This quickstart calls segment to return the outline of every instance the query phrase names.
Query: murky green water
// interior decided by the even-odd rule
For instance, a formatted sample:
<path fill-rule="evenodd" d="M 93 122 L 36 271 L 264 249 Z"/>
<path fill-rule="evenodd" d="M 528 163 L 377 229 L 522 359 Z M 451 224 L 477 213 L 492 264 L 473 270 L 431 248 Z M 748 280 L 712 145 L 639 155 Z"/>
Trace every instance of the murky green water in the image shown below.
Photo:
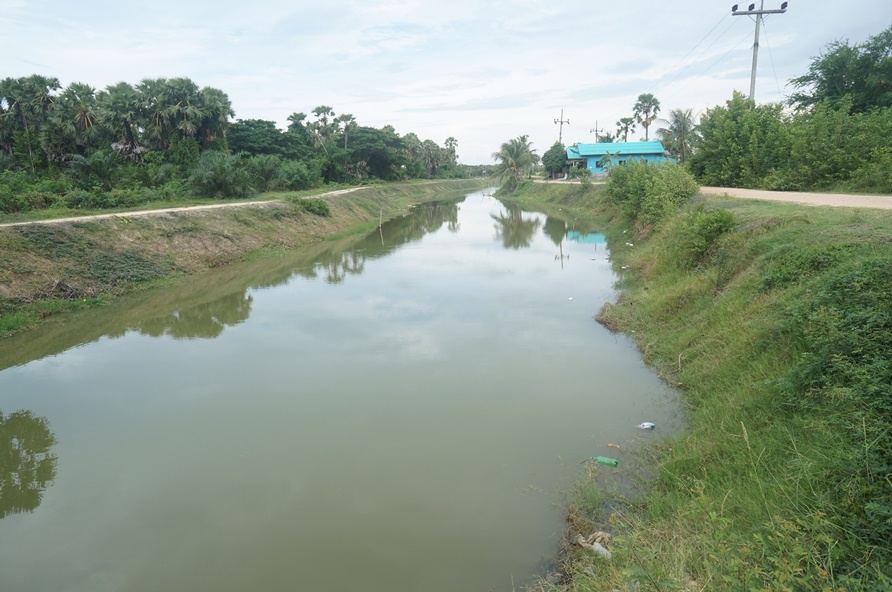
<path fill-rule="evenodd" d="M 641 420 L 655 420 L 663 433 L 674 425 L 674 397 L 643 364 L 632 344 L 592 321 L 597 309 L 612 296 L 614 280 L 602 237 L 537 214 L 508 210 L 491 198 L 475 192 L 459 203 L 428 205 L 352 244 L 328 243 L 298 256 L 274 257 L 235 266 L 82 313 L 0 345 L 0 591 L 341 590 L 507 591 L 526 582 L 553 559 L 562 531 L 562 494 L 580 474 L 580 461 L 594 454 L 618 454 L 607 442 L 631 443 L 651 436 L 634 428 Z"/>

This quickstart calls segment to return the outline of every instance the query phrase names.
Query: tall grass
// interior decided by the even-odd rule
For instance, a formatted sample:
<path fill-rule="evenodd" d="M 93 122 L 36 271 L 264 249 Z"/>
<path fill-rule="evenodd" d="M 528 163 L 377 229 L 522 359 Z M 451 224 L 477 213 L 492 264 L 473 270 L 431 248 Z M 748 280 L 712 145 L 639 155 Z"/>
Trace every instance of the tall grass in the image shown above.
<path fill-rule="evenodd" d="M 646 350 L 647 361 L 684 388 L 689 424 L 684 434 L 659 448 L 656 482 L 641 501 L 621 503 L 610 518 L 616 529 L 612 562 L 597 561 L 581 552 L 571 564 L 569 590 L 718 590 L 877 590 L 892 587 L 892 441 L 892 218 L 880 211 L 861 211 L 699 198 L 668 217 L 655 229 L 636 230 L 629 218 L 595 188 L 583 193 L 552 186 L 528 188 L 516 199 L 559 215 L 602 224 L 609 236 L 616 269 L 629 266 L 618 303 L 606 306 L 599 317 L 607 324 L 631 333 Z"/>

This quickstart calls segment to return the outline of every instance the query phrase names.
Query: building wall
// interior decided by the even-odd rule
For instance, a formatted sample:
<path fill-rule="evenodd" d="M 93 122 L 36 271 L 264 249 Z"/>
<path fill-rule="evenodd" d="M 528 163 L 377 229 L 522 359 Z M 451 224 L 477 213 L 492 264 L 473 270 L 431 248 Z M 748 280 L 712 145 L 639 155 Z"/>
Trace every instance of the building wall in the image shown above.
<path fill-rule="evenodd" d="M 661 163 L 671 161 L 666 156 L 659 154 L 630 154 L 628 155 L 614 155 L 610 161 L 609 166 L 615 166 L 621 162 L 625 162 L 641 160 L 653 163 Z M 586 158 L 586 166 L 593 174 L 600 175 L 606 174 L 607 168 L 598 166 L 599 157 L 590 156 Z"/>

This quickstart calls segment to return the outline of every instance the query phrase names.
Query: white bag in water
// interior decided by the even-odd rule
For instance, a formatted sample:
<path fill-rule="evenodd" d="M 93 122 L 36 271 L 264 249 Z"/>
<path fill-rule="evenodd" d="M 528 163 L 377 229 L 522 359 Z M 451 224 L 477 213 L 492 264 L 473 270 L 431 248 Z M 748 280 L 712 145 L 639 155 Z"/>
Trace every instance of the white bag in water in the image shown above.
<path fill-rule="evenodd" d="M 650 430 L 655 429 L 655 423 L 651 422 L 643 422 L 638 425 L 638 429 L 645 430 Z"/>

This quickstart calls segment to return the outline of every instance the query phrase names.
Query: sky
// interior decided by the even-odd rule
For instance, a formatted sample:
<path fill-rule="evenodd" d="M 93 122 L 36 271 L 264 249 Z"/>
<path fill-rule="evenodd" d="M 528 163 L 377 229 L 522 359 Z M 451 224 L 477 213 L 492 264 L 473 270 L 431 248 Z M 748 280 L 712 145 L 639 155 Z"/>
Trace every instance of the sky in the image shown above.
<path fill-rule="evenodd" d="M 144 78 L 187 76 L 200 85 L 222 88 L 232 101 L 237 118 L 270 118 L 284 127 L 288 114 L 326 104 L 339 113 L 352 113 L 361 125 L 390 126 L 441 143 L 450 135 L 458 138 L 459 161 L 469 164 L 493 162 L 491 155 L 506 139 L 528 133 L 540 155 L 557 140 L 559 111 L 571 122 L 563 128 L 564 144 L 593 141 L 595 124 L 612 132 L 619 117 L 629 116 L 639 93 L 655 93 L 665 113 L 674 108 L 692 108 L 696 114 L 729 98 L 733 90 L 748 91 L 754 27 L 749 17 L 730 15 L 731 0 L 628 0 L 617 2 L 518 0 L 305 0 L 103 2 L 95 0 L 0 0 L 0 77 L 40 74 L 58 77 L 63 85 L 77 80 L 101 88 L 120 81 L 135 83 Z M 790 0 L 788 13 L 768 17 L 762 33 L 756 94 L 757 102 L 782 100 L 790 91 L 786 81 L 805 72 L 811 57 L 836 38 L 859 42 L 892 24 L 891 0 Z M 782 0 L 766 0 L 765 8 L 777 8 Z"/>

